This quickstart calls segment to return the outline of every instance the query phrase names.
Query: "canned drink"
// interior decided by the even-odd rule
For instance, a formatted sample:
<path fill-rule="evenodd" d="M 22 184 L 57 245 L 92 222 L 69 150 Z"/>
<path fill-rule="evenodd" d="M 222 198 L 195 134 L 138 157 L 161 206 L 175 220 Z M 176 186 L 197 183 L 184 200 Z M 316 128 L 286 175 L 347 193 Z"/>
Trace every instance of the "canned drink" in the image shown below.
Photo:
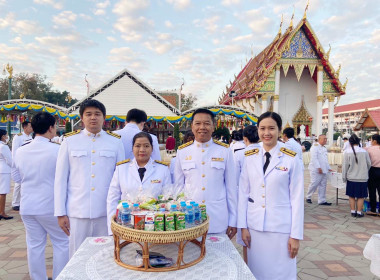
<path fill-rule="evenodd" d="M 134 229 L 140 230 L 144 230 L 145 224 L 145 218 L 146 214 L 142 212 L 138 213 L 137 212 L 134 216 Z"/>
<path fill-rule="evenodd" d="M 165 220 L 165 215 L 162 213 L 155 213 L 154 224 L 154 231 L 164 231 L 165 229 L 165 223 L 164 218 Z"/>
<path fill-rule="evenodd" d="M 206 206 L 205 204 L 204 204 L 203 204 L 199 205 L 199 206 L 201 213 L 201 219 L 203 223 L 206 219 L 207 221 Z"/>
<path fill-rule="evenodd" d="M 165 231 L 175 231 L 175 226 L 174 213 L 166 213 L 165 216 Z"/>
<path fill-rule="evenodd" d="M 155 221 L 155 217 L 154 213 L 150 212 L 146 214 L 145 219 L 145 230 L 148 231 L 154 231 Z"/>
<path fill-rule="evenodd" d="M 181 212 L 176 212 L 175 215 L 175 229 L 177 230 L 181 230 L 186 228 L 185 217 L 185 213 Z"/>

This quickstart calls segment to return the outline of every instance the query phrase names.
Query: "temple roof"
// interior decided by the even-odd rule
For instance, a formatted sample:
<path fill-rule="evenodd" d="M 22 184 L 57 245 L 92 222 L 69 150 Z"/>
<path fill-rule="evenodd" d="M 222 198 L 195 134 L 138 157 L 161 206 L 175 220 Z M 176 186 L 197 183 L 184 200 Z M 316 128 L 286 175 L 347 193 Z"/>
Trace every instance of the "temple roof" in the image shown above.
<path fill-rule="evenodd" d="M 367 128 L 374 128 L 378 130 L 380 130 L 380 110 L 370 110 L 366 109 L 364 113 L 362 115 L 360 119 L 354 128 L 355 131 L 362 130 L 360 129 Z"/>
<path fill-rule="evenodd" d="M 226 86 L 226 92 L 219 100 L 219 104 L 228 104 L 232 101 L 228 94 L 233 90 L 237 95 L 234 99 L 236 100 L 248 98 L 252 97 L 258 93 L 274 70 L 277 64 L 282 57 L 283 53 L 289 50 L 290 45 L 293 38 L 298 31 L 302 29 L 318 57 L 326 73 L 332 81 L 332 84 L 339 96 L 345 94 L 345 85 L 342 85 L 339 80 L 339 70 L 336 72 L 329 61 L 329 52 L 325 52 L 316 35 L 312 29 L 306 17 L 304 17 L 293 30 L 292 22 L 283 34 L 282 34 L 280 30 L 274 39 L 263 51 L 253 58 L 251 58 L 245 66 L 235 78 L 233 82 L 228 86 Z"/>
<path fill-rule="evenodd" d="M 373 100 L 361 102 L 351 104 L 343 105 L 335 107 L 334 112 L 334 113 L 338 113 L 354 111 L 361 111 L 366 109 L 367 108 L 372 110 L 375 109 L 379 109 L 380 107 L 380 99 L 377 99 Z M 324 108 L 322 112 L 323 115 L 327 115 L 328 113 L 328 108 Z"/>

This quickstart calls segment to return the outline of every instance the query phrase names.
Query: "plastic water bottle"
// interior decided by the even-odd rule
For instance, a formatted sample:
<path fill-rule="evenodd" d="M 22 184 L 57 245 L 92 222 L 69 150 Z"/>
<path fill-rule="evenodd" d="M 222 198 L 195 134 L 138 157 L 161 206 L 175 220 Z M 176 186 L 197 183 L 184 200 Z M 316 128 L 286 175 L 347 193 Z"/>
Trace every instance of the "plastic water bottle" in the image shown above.
<path fill-rule="evenodd" d="M 121 213 L 121 217 L 122 225 L 125 226 L 129 226 L 131 221 L 131 212 L 128 203 L 122 203 L 123 208 Z"/>
<path fill-rule="evenodd" d="M 140 211 L 139 204 L 138 203 L 134 203 L 133 206 L 132 211 L 135 212 L 139 212 Z"/>
<path fill-rule="evenodd" d="M 185 201 L 181 201 L 180 204 L 180 211 L 184 213 L 186 212 L 186 202 Z"/>
<path fill-rule="evenodd" d="M 186 224 L 186 228 L 189 228 L 194 226 L 194 214 L 193 207 L 190 205 L 189 204 L 186 208 L 185 218 Z"/>
<path fill-rule="evenodd" d="M 195 201 L 191 201 L 190 204 L 190 205 L 194 207 Z"/>
<path fill-rule="evenodd" d="M 201 213 L 199 208 L 199 204 L 198 203 L 194 203 L 194 224 L 197 225 L 201 224 L 202 223 L 201 218 Z"/>
<path fill-rule="evenodd" d="M 172 203 L 170 210 L 170 212 L 176 212 L 177 210 L 177 205 L 173 204 Z"/>

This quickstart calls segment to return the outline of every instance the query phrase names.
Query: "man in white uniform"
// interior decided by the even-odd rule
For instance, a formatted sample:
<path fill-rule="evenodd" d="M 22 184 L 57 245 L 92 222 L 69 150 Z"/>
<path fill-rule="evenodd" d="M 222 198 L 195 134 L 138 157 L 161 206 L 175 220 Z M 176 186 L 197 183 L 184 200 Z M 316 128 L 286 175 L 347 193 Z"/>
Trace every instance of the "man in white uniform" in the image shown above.
<path fill-rule="evenodd" d="M 344 142 L 343 147 L 342 149 L 343 153 L 347 152 L 348 148 L 349 150 L 350 145 L 347 137 L 344 137 L 343 140 Z"/>
<path fill-rule="evenodd" d="M 114 133 L 119 134 L 123 143 L 125 152 L 125 159 L 133 159 L 134 157 L 132 150 L 132 140 L 135 135 L 143 130 L 145 122 L 147 121 L 147 114 L 143 110 L 137 109 L 132 109 L 128 111 L 126 118 L 126 123 L 127 123 L 123 129 L 114 131 Z M 151 134 L 153 141 L 153 149 L 152 156 L 153 160 L 161 160 L 161 157 L 159 149 L 158 140 L 156 136 Z"/>
<path fill-rule="evenodd" d="M 125 156 L 123 145 L 119 135 L 101 129 L 105 120 L 106 112 L 104 105 L 98 101 L 92 99 L 82 103 L 79 111 L 81 119 L 85 127 L 85 130 L 79 130 L 66 134 L 65 138 L 61 145 L 57 161 L 54 196 L 55 210 L 55 216 L 58 216 L 58 222 L 63 231 L 69 236 L 70 245 L 69 248 L 71 257 L 87 237 L 92 237 L 108 235 L 107 226 L 107 220 L 106 201 L 109 187 L 117 162 L 124 160 Z"/>
<path fill-rule="evenodd" d="M 314 143 L 310 151 L 311 155 L 311 159 L 309 164 L 310 176 L 311 180 L 306 198 L 306 203 L 312 203 L 311 198 L 316 189 L 318 188 L 318 204 L 323 205 L 330 206 L 331 204 L 326 201 L 326 195 L 327 175 L 328 171 L 332 171 L 329 165 L 328 160 L 327 150 L 325 146 L 327 139 L 326 135 L 319 135 L 318 142 Z"/>
<path fill-rule="evenodd" d="M 33 129 L 31 125 L 30 121 L 24 121 L 22 124 L 23 132 L 16 135 L 14 137 L 12 141 L 12 158 L 15 158 L 16 153 L 17 149 L 27 142 L 31 141 L 32 139 L 32 135 Z M 20 184 L 15 182 L 14 185 L 12 204 L 12 209 L 16 211 L 19 211 L 20 205 Z M 26 159 L 29 160 L 31 159 Z"/>
<path fill-rule="evenodd" d="M 53 278 L 56 278 L 69 260 L 69 240 L 65 233 L 59 228 L 57 219 L 54 215 L 54 185 L 55 171 L 59 148 L 59 145 L 50 141 L 56 134 L 55 118 L 47 112 L 40 112 L 32 118 L 32 125 L 36 136 L 31 142 L 19 148 L 16 153 L 12 175 L 15 182 L 21 183 L 21 207 L 20 212 L 26 231 L 27 252 L 29 272 L 31 279 L 47 279 L 45 260 L 45 252 L 47 235 L 48 233 L 53 246 Z"/>
<path fill-rule="evenodd" d="M 304 166 L 303 161 L 302 148 L 300 144 L 298 143 L 294 137 L 294 129 L 290 127 L 283 129 L 283 137 L 282 137 L 285 143 L 285 147 L 297 153 L 296 157 L 300 160 L 300 164 L 302 167 Z"/>
<path fill-rule="evenodd" d="M 209 233 L 217 233 L 226 232 L 231 239 L 236 234 L 237 212 L 237 184 L 235 172 L 234 160 L 232 152 L 228 145 L 212 139 L 212 135 L 215 125 L 214 115 L 211 111 L 202 108 L 197 110 L 193 113 L 191 126 L 196 140 L 189 142 L 179 147 L 177 154 L 174 173 L 175 183 L 184 185 L 186 196 L 201 204 L 206 204 L 206 211 L 210 218 L 210 222 Z"/>

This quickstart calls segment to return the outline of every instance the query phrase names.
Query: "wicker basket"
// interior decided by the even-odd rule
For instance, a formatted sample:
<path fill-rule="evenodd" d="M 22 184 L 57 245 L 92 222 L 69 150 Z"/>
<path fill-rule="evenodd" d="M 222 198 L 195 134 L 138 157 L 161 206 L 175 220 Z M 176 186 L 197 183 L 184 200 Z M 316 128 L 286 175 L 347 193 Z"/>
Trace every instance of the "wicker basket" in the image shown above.
<path fill-rule="evenodd" d="M 195 227 L 185 229 L 176 231 L 162 231 L 160 232 L 137 230 L 125 227 L 120 225 L 115 222 L 115 216 L 112 217 L 111 224 L 111 231 L 112 229 L 115 244 L 114 253 L 115 262 L 121 266 L 130 269 L 142 271 L 156 272 L 169 271 L 181 269 L 194 265 L 199 262 L 204 258 L 206 250 L 205 246 L 205 242 L 209 226 L 209 216 L 202 224 Z M 171 243 L 178 243 L 178 255 L 176 263 L 173 266 L 156 268 L 151 266 L 149 262 L 149 249 L 157 244 L 168 244 Z M 140 267 L 127 264 L 121 261 L 120 256 L 121 249 L 131 243 L 137 243 L 142 248 L 143 258 L 143 265 Z M 185 246 L 190 242 L 200 247 L 200 256 L 195 260 L 188 263 L 184 262 L 183 257 Z M 196 240 L 198 237 L 202 237 L 201 241 Z M 126 240 L 122 242 L 121 240 Z"/>

